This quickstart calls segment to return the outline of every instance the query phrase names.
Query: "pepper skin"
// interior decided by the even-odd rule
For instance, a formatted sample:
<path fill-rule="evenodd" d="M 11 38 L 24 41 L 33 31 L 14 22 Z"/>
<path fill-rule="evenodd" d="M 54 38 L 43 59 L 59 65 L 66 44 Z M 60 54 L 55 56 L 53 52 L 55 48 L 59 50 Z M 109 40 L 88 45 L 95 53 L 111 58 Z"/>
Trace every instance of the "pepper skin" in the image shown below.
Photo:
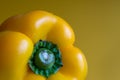
<path fill-rule="evenodd" d="M 5 32 L 0 32 L 0 80 L 21 80 L 24 75 L 25 75 L 26 71 L 27 61 L 28 63 L 29 58 L 31 55 L 31 53 L 33 49 L 33 42 L 28 37 L 23 34 L 18 32 L 4 31 Z"/>
<path fill-rule="evenodd" d="M 87 63 L 84 55 L 81 51 L 81 50 L 74 46 L 75 36 L 73 31 L 69 24 L 65 21 L 59 17 L 53 14 L 43 11 L 33 11 L 22 15 L 17 15 L 9 18 L 1 24 L 0 29 L 1 33 L 0 34 L 0 57 L 4 52 L 4 59 L 6 60 L 0 60 L 4 62 L 0 62 L 0 66 L 1 64 L 5 69 L 2 69 L 4 72 L 5 73 L 6 67 L 3 66 L 11 66 L 7 69 L 10 70 L 12 72 L 16 72 L 11 74 L 12 76 L 10 80 L 85 80 L 87 73 Z M 43 40 L 52 42 L 58 46 L 61 52 L 63 65 L 56 73 L 51 75 L 47 78 L 44 76 L 36 74 L 31 70 L 29 66 L 26 66 L 30 57 L 31 54 L 32 56 L 33 44 L 36 44 L 39 40 Z M 20 49 L 17 47 L 21 45 L 22 47 L 26 47 L 24 53 L 20 50 L 21 52 L 22 53 L 18 52 L 15 53 L 16 49 Z M 29 44 L 26 46 L 20 42 L 24 39 Z M 9 64 L 5 64 L 3 63 L 8 63 L 9 61 Z M 20 63 L 15 63 L 18 61 Z M 1 73 L 0 73 L 2 75 L 6 75 Z M 8 55 L 8 57 L 5 56 Z M 17 57 L 14 56 L 17 55 Z M 18 70 L 19 68 L 19 72 Z"/>

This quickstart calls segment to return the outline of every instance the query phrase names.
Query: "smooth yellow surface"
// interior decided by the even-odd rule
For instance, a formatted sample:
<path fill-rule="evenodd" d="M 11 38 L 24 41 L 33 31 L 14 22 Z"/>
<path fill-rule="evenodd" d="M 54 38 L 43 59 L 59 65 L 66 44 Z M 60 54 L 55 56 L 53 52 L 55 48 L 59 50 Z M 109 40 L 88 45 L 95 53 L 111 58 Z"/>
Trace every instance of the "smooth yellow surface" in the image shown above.
<path fill-rule="evenodd" d="M 77 48 L 72 45 L 68 45 L 70 46 L 65 47 L 67 46 L 61 48 L 60 51 L 61 49 L 63 63 L 64 65 L 60 70 L 61 73 L 65 75 L 67 75 L 73 78 L 73 79 L 70 80 L 76 80 L 74 79 L 78 80 L 82 80 L 86 79 L 87 69 L 87 64 L 86 59 L 84 55 L 80 50 L 80 49 Z"/>
<path fill-rule="evenodd" d="M 47 38 L 46 39 L 55 43 L 59 46 L 66 46 L 70 44 L 74 44 L 75 38 L 74 32 L 73 31 L 70 25 L 62 19 L 61 18 L 56 16 L 57 20 L 57 21 L 54 25 L 53 27 L 47 35 Z"/>
<path fill-rule="evenodd" d="M 23 77 L 26 73 L 26 69 L 27 69 L 26 67 L 29 59 L 32 53 L 31 53 L 33 50 L 33 44 L 31 40 L 26 36 L 23 34 L 17 32 L 3 31 L 5 32 L 0 32 L 0 80 L 23 80 Z"/>
<path fill-rule="evenodd" d="M 120 62 L 119 64 L 120 58 L 119 59 L 120 53 L 120 48 L 119 50 L 120 44 L 120 10 L 120 1 L 118 0 L 0 0 L 0 22 L 3 22 L 4 20 L 12 15 L 14 15 L 27 12 L 33 10 L 40 9 L 49 11 L 63 18 L 68 21 L 74 30 L 76 35 L 76 45 L 80 47 L 85 54 L 88 63 L 89 69 L 87 80 L 120 80 Z"/>
<path fill-rule="evenodd" d="M 23 15 L 21 15 L 21 14 L 10 18 L 5 21 L 3 21 L 5 22 L 1 24 L 0 31 L 7 30 L 17 31 L 25 34 L 32 39 L 33 42 L 35 43 L 41 39 L 43 39 L 41 40 L 45 39 L 47 34 L 55 23 L 56 23 L 56 19 L 52 14 L 42 11 L 34 11 L 32 12 L 32 11 Z"/>

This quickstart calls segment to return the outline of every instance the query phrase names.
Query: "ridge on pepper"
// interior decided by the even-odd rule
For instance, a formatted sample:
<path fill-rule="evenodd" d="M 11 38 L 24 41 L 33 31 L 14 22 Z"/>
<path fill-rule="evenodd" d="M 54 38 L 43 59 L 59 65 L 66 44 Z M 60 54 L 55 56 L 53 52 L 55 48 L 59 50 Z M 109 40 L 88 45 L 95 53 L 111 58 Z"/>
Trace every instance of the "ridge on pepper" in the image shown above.
<path fill-rule="evenodd" d="M 80 49 L 74 46 L 75 37 L 74 32 L 71 27 L 66 21 L 59 17 L 51 13 L 45 11 L 41 11 L 37 10 L 38 11 L 32 11 L 28 13 L 13 16 L 9 18 L 2 23 L 0 27 L 0 80 L 85 80 L 87 73 L 87 63 L 86 59 L 84 55 Z"/>

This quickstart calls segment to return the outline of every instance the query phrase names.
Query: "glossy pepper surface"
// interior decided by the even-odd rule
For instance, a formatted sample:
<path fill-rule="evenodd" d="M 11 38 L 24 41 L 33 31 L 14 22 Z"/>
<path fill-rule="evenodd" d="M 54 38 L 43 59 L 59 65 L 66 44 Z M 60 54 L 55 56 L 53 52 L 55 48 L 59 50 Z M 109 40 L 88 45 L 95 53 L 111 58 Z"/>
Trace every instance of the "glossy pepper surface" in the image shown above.
<path fill-rule="evenodd" d="M 43 11 L 33 11 L 28 13 L 20 15 L 13 16 L 9 18 L 2 23 L 0 27 L 0 80 L 50 80 L 85 80 L 85 79 L 87 72 L 87 63 L 84 55 L 79 48 L 78 48 L 74 46 L 75 36 L 73 31 L 69 24 L 65 21 L 59 17 L 53 14 Z"/>

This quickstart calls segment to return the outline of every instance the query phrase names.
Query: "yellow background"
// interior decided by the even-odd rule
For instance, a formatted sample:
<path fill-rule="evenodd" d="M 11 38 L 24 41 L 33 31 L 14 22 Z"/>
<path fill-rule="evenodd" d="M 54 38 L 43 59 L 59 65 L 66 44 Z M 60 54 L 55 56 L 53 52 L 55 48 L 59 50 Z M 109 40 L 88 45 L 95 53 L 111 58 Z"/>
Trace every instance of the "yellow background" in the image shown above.
<path fill-rule="evenodd" d="M 115 0 L 112 1 L 108 0 L 0 0 L 0 23 L 4 21 L 7 18 L 13 15 L 24 13 L 32 10 L 36 10 L 40 9 L 41 10 L 45 10 L 53 13 L 65 19 L 73 28 L 75 32 L 76 36 L 76 42 L 75 44 L 82 49 L 83 53 L 84 52 L 87 59 L 89 68 L 89 72 L 87 78 L 87 80 L 120 80 L 120 34 L 120 2 Z"/>

